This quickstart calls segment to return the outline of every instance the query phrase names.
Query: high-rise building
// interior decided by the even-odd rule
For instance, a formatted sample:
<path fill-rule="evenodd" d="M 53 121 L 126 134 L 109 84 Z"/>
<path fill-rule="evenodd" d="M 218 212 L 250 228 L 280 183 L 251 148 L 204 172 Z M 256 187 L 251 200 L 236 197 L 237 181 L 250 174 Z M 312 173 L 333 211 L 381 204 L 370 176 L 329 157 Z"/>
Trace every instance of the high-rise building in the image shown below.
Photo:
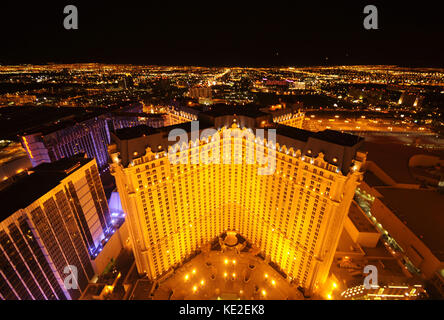
<path fill-rule="evenodd" d="M 197 99 L 202 98 L 207 98 L 211 99 L 212 95 L 212 91 L 211 87 L 193 87 L 192 89 L 191 87 L 188 93 L 188 96 L 191 98 Z"/>
<path fill-rule="evenodd" d="M 27 152 L 32 164 L 34 167 L 43 163 L 48 163 L 72 156 L 81 153 L 85 153 L 91 158 L 95 158 L 100 168 L 104 166 L 108 163 L 107 145 L 110 141 L 108 125 L 103 112 L 99 112 L 95 115 L 87 115 L 80 119 L 73 119 L 69 118 L 49 126 L 45 125 L 28 133 L 23 134 L 21 138 L 23 146 Z"/>
<path fill-rule="evenodd" d="M 235 231 L 259 248 L 264 256 L 279 266 L 286 274 L 288 280 L 298 284 L 310 292 L 321 286 L 326 280 L 354 192 L 362 176 L 360 168 L 365 161 L 365 154 L 358 152 L 362 138 L 329 130 L 315 133 L 283 125 L 265 122 L 269 115 L 240 108 L 200 113 L 199 118 L 200 129 L 193 129 L 193 122 L 159 129 L 139 127 L 119 131 L 111 136 L 114 143 L 109 150 L 112 160 L 111 171 L 115 177 L 123 208 L 126 213 L 137 267 L 140 274 L 145 274 L 151 279 L 157 279 L 205 245 L 226 231 Z M 249 151 L 259 147 L 264 149 L 264 153 L 269 155 L 268 164 L 275 161 L 275 170 L 269 175 L 257 174 L 263 167 Z M 173 129 L 184 130 L 184 135 L 192 140 L 175 145 L 175 141 L 168 141 L 168 134 Z M 265 123 L 268 136 L 260 139 L 248 129 L 263 129 Z M 204 129 L 213 129 L 215 134 L 210 137 L 204 136 Z M 204 154 L 211 154 L 214 162 L 203 162 Z M 180 162 L 172 161 L 171 154 L 174 149 Z M 275 142 L 270 130 L 276 130 Z M 221 150 L 219 155 L 213 150 Z"/>
<path fill-rule="evenodd" d="M 0 191 L 0 199 L 2 206 L 0 217 L 0 299 L 12 300 L 75 299 L 79 298 L 89 281 L 94 275 L 94 260 L 102 249 L 105 241 L 113 231 L 109 222 L 108 207 L 95 160 L 87 159 L 79 155 L 49 164 L 43 164 L 33 169 L 33 172 Z M 63 282 L 73 269 L 69 265 L 77 268 L 78 288 L 67 288 Z"/>
<path fill-rule="evenodd" d="M 168 110 L 165 123 L 169 126 L 172 125 L 180 124 L 185 122 L 189 122 L 198 119 L 199 110 L 183 106 L 179 107 L 172 107 L 168 108 Z"/>

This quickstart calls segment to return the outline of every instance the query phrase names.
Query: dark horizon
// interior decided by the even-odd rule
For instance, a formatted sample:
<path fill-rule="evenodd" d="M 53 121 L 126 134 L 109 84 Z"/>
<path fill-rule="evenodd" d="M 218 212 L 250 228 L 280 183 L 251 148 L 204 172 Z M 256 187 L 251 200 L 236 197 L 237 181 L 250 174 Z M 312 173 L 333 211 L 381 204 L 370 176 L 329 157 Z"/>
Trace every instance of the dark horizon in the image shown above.
<path fill-rule="evenodd" d="M 443 50 L 444 23 L 441 18 L 437 3 L 426 3 L 420 7 L 397 1 L 386 3 L 362 1 L 331 3 L 326 4 L 319 1 L 293 5 L 278 3 L 271 7 L 255 2 L 248 5 L 225 4 L 221 6 L 216 4 L 153 4 L 148 2 L 136 3 L 132 1 L 116 4 L 74 2 L 55 4 L 3 4 L 0 13 L 0 30 L 4 45 L 0 55 L 0 65 L 25 64 L 72 63 L 98 62 L 96 63 L 172 66 L 186 65 L 193 66 L 243 66 L 247 67 L 365 65 L 397 65 L 403 67 L 444 67 Z M 65 30 L 63 26 L 63 7 L 69 4 L 76 5 L 79 11 L 79 30 Z M 362 25 L 365 15 L 362 9 L 368 4 L 375 4 L 379 11 L 379 30 L 365 30 Z"/>

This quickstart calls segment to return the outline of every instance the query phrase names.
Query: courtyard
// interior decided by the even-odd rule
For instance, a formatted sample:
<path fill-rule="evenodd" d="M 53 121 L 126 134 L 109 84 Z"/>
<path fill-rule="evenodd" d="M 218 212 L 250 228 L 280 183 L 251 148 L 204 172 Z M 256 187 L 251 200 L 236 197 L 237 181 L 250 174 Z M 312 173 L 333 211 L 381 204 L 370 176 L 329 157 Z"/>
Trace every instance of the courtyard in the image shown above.
<path fill-rule="evenodd" d="M 303 295 L 280 274 L 265 261 L 259 257 L 247 252 L 241 252 L 231 249 L 223 251 L 210 251 L 202 253 L 178 269 L 172 275 L 161 281 L 152 294 L 152 300 L 214 300 L 218 299 L 225 300 L 259 300 L 263 299 L 272 300 L 303 300 Z"/>

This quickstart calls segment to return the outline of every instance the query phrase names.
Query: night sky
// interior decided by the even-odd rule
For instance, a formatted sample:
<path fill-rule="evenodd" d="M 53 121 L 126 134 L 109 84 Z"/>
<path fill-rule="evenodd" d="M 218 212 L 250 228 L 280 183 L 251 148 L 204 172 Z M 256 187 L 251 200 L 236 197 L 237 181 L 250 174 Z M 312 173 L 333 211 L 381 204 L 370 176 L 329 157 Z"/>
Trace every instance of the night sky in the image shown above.
<path fill-rule="evenodd" d="M 354 64 L 395 64 L 405 66 L 427 66 L 444 67 L 444 12 L 440 11 L 439 1 L 349 1 L 301 1 L 295 0 L 287 2 L 271 1 L 216 1 L 196 2 L 148 1 L 59 1 L 55 4 L 46 4 L 41 1 L 26 2 L 20 1 L 2 1 L 0 5 L 0 64 L 63 62 L 84 62 L 125 63 L 159 65 L 248 66 L 287 66 Z M 79 11 L 79 30 L 65 30 L 63 26 L 63 7 L 69 4 L 76 5 Z M 379 30 L 368 31 L 363 28 L 364 8 L 368 4 L 375 4 L 379 10 Z"/>

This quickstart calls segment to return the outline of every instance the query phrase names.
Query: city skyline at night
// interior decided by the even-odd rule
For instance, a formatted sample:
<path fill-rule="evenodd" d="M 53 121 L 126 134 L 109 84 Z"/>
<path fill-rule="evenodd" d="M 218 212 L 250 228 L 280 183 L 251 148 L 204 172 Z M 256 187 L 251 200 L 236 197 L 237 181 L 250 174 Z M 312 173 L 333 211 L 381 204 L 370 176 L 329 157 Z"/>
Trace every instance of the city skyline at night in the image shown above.
<path fill-rule="evenodd" d="M 158 306 L 159 301 L 174 300 L 164 311 L 179 317 L 230 315 L 240 311 L 227 301 L 237 301 L 254 315 L 271 315 L 280 306 L 295 308 L 307 301 L 346 300 L 444 300 L 444 97 L 443 20 L 435 2 L 412 6 L 404 2 L 320 2 L 218 4 L 133 2 L 99 3 L 76 1 L 57 5 L 8 3 L 0 5 L 0 33 L 2 37 L 0 64 L 0 303 L 16 300 L 142 301 L 142 306 Z"/>
<path fill-rule="evenodd" d="M 79 230 L 87 230 L 93 224 L 79 217 L 108 201 L 109 217 L 102 240 L 91 249 L 89 232 L 81 231 L 95 273 L 82 280 L 81 292 L 63 296 L 78 299 L 248 299 L 415 299 L 438 295 L 442 281 L 442 246 L 439 239 L 442 204 L 442 100 L 444 73 L 441 69 L 376 66 L 257 68 L 172 67 L 89 63 L 83 64 L 16 65 L 0 67 L 3 82 L 2 109 L 2 193 L 10 197 L 19 185 L 32 178 L 45 166 L 82 154 L 96 161 L 100 173 L 86 179 L 89 184 L 100 179 L 104 192 L 103 197 L 93 190 L 89 199 L 78 185 L 79 199 L 66 189 L 77 213 Z M 29 277 L 5 243 L 3 250 L 10 264 L 5 270 L 18 270 L 25 287 L 3 275 L 2 298 L 34 299 L 40 297 L 30 285 Z M 366 277 L 363 268 L 369 265 L 378 269 L 378 291 L 362 287 Z M 429 210 L 430 216 L 420 224 L 413 206 Z M 413 201 L 430 200 L 406 207 L 399 198 L 406 192 Z M 13 237 L 10 222 L 5 222 L 5 237 Z M 28 224 L 37 239 L 42 238 L 29 219 Z M 64 287 L 58 264 L 57 285 Z M 40 244 L 43 252 L 50 242 Z"/>

